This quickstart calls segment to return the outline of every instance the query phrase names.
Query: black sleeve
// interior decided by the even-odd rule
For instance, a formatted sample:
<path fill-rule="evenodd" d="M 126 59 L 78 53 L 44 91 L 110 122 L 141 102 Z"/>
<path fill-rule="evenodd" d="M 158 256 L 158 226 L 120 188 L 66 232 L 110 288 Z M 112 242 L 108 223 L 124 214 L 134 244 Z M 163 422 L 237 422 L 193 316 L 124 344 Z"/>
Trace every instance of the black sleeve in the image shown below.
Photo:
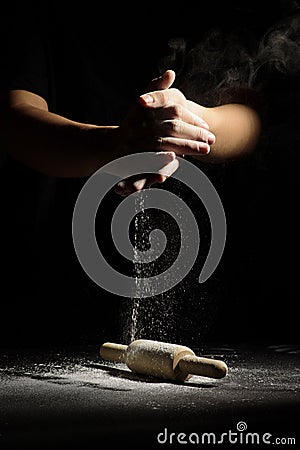
<path fill-rule="evenodd" d="M 41 96 L 47 100 L 49 95 L 48 88 L 47 60 L 46 29 L 43 33 L 42 26 L 42 20 L 39 9 L 20 7 L 17 2 L 15 12 L 7 8 L 1 18 L 0 41 L 1 67 L 0 74 L 0 89 L 3 91 L 14 89 L 18 89 L 27 90 Z"/>

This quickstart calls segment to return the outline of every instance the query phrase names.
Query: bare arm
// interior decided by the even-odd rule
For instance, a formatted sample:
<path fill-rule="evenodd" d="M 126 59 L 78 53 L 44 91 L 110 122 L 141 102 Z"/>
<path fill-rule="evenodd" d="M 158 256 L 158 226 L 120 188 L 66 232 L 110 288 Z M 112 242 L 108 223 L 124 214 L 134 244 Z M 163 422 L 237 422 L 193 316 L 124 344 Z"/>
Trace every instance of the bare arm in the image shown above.
<path fill-rule="evenodd" d="M 2 96 L 0 104 L 0 138 L 7 152 L 17 160 L 34 169 L 51 176 L 62 177 L 72 177 L 89 176 L 106 163 L 126 154 L 145 151 L 172 152 L 177 155 L 188 154 L 207 162 L 219 162 L 249 154 L 254 149 L 260 134 L 260 117 L 252 107 L 241 104 L 228 104 L 213 108 L 206 108 L 185 99 L 184 95 L 176 89 L 169 89 L 176 75 L 171 71 L 167 72 L 151 85 L 158 90 L 140 97 L 140 104 L 135 104 L 120 126 L 99 126 L 76 122 L 50 112 L 46 102 L 42 97 L 27 91 L 17 90 L 9 92 Z M 163 181 L 165 177 L 158 177 L 157 181 Z M 138 185 L 138 190 L 146 184 Z"/>
<path fill-rule="evenodd" d="M 46 101 L 42 97 L 27 91 L 15 90 L 3 95 L 1 100 L 0 117 L 0 127 L 1 139 L 8 153 L 17 160 L 34 169 L 49 175 L 67 177 L 87 176 L 94 172 L 100 166 L 117 156 L 115 143 L 118 127 L 101 127 L 93 125 L 79 123 L 49 112 Z"/>
<path fill-rule="evenodd" d="M 228 97 L 221 106 L 208 108 L 186 99 L 182 92 L 176 89 L 170 88 L 172 83 L 164 85 L 154 79 L 151 87 L 155 89 L 142 95 L 139 100 L 141 105 L 156 115 L 156 119 L 161 122 L 160 133 L 160 151 L 169 151 L 179 155 L 185 154 L 201 160 L 205 163 L 220 163 L 243 158 L 255 151 L 261 132 L 260 101 L 257 97 L 257 93 L 247 90 L 235 90 L 226 94 Z M 147 178 L 141 178 L 137 177 L 136 181 L 131 179 L 120 182 L 117 191 L 123 196 L 147 186 Z M 199 152 L 190 150 L 195 149 L 200 140 L 208 143 L 206 151 Z M 182 119 L 187 111 L 195 118 L 188 123 Z M 189 138 L 189 145 L 184 146 L 181 138 L 182 134 Z M 165 132 L 172 128 L 174 132 L 171 136 Z M 175 74 L 173 73 L 170 78 L 174 80 Z"/>
<path fill-rule="evenodd" d="M 259 139 L 261 131 L 261 119 L 259 113 L 251 106 L 235 103 L 231 103 L 211 108 L 208 108 L 195 104 L 190 107 L 198 114 L 209 124 L 210 129 L 216 137 L 215 143 L 211 145 L 211 152 L 206 156 L 204 161 L 216 163 L 232 160 L 244 157 L 252 153 L 255 149 Z"/>
<path fill-rule="evenodd" d="M 247 100 L 249 104 L 241 102 L 228 102 L 219 106 L 208 108 L 191 101 L 187 100 L 181 92 L 175 89 L 167 89 L 145 94 L 139 98 L 144 107 L 151 108 L 157 108 L 162 110 L 175 109 L 179 111 L 181 107 L 187 108 L 194 114 L 205 121 L 209 127 L 209 131 L 213 133 L 215 139 L 207 142 L 211 145 L 208 154 L 192 154 L 193 157 L 199 158 L 205 162 L 222 162 L 244 157 L 252 153 L 255 149 L 261 133 L 261 119 L 257 108 L 251 105 L 251 101 Z M 163 141 L 162 150 L 174 151 L 178 154 L 176 150 L 176 143 L 173 138 L 167 137 Z M 196 139 L 196 129 L 193 138 Z M 251 97 L 251 92 L 246 95 Z"/>
<path fill-rule="evenodd" d="M 154 113 L 141 106 L 138 101 L 132 105 L 123 121 L 120 125 L 102 126 L 76 122 L 65 117 L 49 112 L 47 102 L 41 97 L 31 92 L 20 90 L 12 90 L 2 95 L 0 102 L 0 137 L 5 149 L 13 158 L 34 169 L 47 175 L 58 177 L 74 177 L 89 176 L 105 164 L 119 157 L 138 152 L 169 152 L 167 161 L 172 162 L 175 156 L 174 150 L 163 149 L 161 143 L 161 136 L 175 137 L 176 141 L 176 154 L 186 153 L 191 154 L 207 153 L 209 146 L 207 142 L 207 125 L 203 120 L 186 108 L 182 108 L 181 122 L 184 126 L 181 131 L 165 123 L 172 123 L 173 113 L 168 111 L 167 121 L 160 117 L 162 109 L 157 109 Z M 175 74 L 171 71 L 167 71 L 163 76 L 156 80 L 151 85 L 157 88 L 166 88 L 173 82 Z M 150 183 L 165 180 L 161 174 L 150 179 Z"/>

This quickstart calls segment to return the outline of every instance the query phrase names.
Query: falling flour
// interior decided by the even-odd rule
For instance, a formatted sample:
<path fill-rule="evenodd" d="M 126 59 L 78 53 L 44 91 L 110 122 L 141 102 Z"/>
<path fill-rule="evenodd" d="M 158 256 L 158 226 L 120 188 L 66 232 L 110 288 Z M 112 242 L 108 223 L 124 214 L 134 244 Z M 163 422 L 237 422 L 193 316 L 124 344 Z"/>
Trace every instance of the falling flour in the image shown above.
<path fill-rule="evenodd" d="M 165 228 L 171 236 L 172 231 L 167 219 L 162 215 L 153 217 L 151 209 L 145 208 L 147 197 L 147 190 L 143 190 L 135 199 L 135 208 L 136 214 L 134 218 L 132 239 L 133 243 L 133 274 L 135 281 L 135 290 L 134 295 L 130 300 L 127 307 L 125 324 L 123 334 L 124 341 L 129 343 L 136 339 L 144 338 L 157 339 L 169 339 L 169 329 L 172 328 L 172 318 L 174 314 L 176 301 L 174 292 L 172 290 L 156 296 L 150 283 L 149 278 L 164 271 L 166 265 L 176 257 L 177 251 L 176 246 L 171 245 L 164 252 L 170 252 L 159 260 L 159 258 L 148 263 L 141 262 L 141 251 L 149 251 L 149 235 L 153 228 Z"/>

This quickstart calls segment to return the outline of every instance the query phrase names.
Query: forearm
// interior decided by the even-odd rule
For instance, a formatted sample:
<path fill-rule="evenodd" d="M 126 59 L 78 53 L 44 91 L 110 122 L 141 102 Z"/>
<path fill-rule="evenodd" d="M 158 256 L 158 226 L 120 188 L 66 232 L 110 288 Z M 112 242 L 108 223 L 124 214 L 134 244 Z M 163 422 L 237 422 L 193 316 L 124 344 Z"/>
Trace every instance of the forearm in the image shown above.
<path fill-rule="evenodd" d="M 74 177 L 89 176 L 100 167 L 117 157 L 116 135 L 119 127 L 100 127 L 93 125 L 79 123 L 28 104 L 21 104 L 2 112 L 0 124 L 1 139 L 5 149 L 13 158 L 35 170 L 50 176 L 61 177 Z"/>
<path fill-rule="evenodd" d="M 191 109 L 208 123 L 211 131 L 216 137 L 215 143 L 211 146 L 211 150 L 208 155 L 196 157 L 206 162 L 217 163 L 236 159 L 244 157 L 252 153 L 256 147 L 261 133 L 261 120 L 257 111 L 253 108 L 249 106 L 237 103 L 225 104 L 220 106 L 209 108 L 198 105 L 192 102 L 189 102 Z"/>

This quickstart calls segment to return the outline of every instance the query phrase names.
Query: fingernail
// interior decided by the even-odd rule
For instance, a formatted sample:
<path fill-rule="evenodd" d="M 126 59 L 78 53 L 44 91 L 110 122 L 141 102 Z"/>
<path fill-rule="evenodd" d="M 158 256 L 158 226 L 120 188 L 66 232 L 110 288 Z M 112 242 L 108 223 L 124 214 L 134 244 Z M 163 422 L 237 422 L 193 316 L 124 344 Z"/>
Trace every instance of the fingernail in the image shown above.
<path fill-rule="evenodd" d="M 143 102 L 147 104 L 154 103 L 154 99 L 153 96 L 152 96 L 148 94 L 143 94 L 145 95 L 141 95 L 140 98 L 142 101 L 143 99 Z"/>
<path fill-rule="evenodd" d="M 210 151 L 210 147 L 207 143 L 207 145 L 203 146 L 199 149 L 199 153 L 202 154 L 208 154 Z"/>
<path fill-rule="evenodd" d="M 158 183 L 162 183 L 166 181 L 167 177 L 168 176 L 163 175 L 162 174 L 158 180 Z"/>
<path fill-rule="evenodd" d="M 145 179 L 140 179 L 142 180 L 138 180 L 133 183 L 133 185 L 137 191 L 141 190 L 143 189 L 145 185 L 147 180 Z"/>
<path fill-rule="evenodd" d="M 208 135 L 208 140 L 209 144 L 213 144 L 215 141 L 216 140 L 215 135 L 209 132 Z"/>

